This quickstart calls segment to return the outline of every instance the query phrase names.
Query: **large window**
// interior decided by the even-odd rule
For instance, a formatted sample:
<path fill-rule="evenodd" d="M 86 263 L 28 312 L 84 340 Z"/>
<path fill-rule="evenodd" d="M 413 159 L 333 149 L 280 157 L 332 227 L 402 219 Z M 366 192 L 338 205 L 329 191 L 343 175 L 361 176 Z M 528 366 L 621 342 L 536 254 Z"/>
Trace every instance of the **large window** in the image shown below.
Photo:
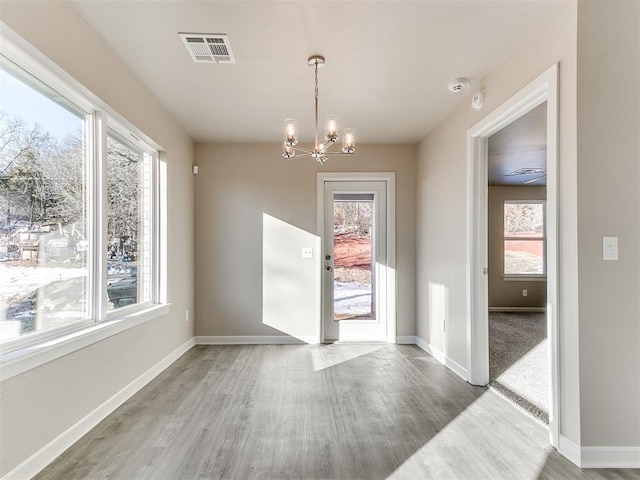
<path fill-rule="evenodd" d="M 26 69 L 3 55 L 0 59 L 0 220 L 0 343 L 5 351 L 51 336 L 144 309 L 157 301 L 157 279 L 156 262 L 158 238 L 156 187 L 157 183 L 157 151 L 143 142 L 126 127 L 59 80 L 45 74 L 47 84 L 40 80 L 38 68 L 26 60 Z"/>
<path fill-rule="evenodd" d="M 542 277 L 546 274 L 545 261 L 545 203 L 541 201 L 505 201 L 504 206 L 504 276 L 537 276 Z"/>

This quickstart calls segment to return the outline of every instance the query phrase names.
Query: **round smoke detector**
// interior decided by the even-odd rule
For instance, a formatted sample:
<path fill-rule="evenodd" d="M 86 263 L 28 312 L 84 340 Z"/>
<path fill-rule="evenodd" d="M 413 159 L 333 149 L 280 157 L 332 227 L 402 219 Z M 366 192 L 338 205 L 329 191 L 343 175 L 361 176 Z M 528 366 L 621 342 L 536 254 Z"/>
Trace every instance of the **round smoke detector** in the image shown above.
<path fill-rule="evenodd" d="M 456 94 L 461 92 L 465 90 L 470 87 L 469 81 L 465 78 L 457 78 L 449 82 L 448 89 L 451 94 Z"/>

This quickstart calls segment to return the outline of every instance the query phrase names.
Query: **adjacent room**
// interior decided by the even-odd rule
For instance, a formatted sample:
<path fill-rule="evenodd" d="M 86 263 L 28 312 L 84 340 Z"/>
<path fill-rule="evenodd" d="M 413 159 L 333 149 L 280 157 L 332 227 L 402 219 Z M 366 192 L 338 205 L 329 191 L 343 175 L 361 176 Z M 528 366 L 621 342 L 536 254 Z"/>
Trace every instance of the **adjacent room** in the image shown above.
<path fill-rule="evenodd" d="M 547 425 L 549 421 L 549 396 L 550 384 L 546 310 L 547 297 L 546 238 L 546 213 L 547 145 L 546 138 L 547 116 L 546 101 L 525 114 L 490 137 L 488 144 L 488 271 L 490 387 L 530 413 Z"/>
<path fill-rule="evenodd" d="M 0 9 L 0 475 L 1 479 L 293 479 L 540 478 L 640 479 L 640 211 L 640 96 L 619 86 L 640 84 L 640 2 L 636 0 L 425 0 L 415 1 L 1 0 Z"/>

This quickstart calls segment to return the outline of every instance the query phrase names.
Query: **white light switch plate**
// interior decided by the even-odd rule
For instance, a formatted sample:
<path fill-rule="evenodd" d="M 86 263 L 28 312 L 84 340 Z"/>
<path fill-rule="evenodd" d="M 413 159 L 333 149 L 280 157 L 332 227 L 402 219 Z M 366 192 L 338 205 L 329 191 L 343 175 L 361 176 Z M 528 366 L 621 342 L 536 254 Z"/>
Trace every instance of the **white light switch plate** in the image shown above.
<path fill-rule="evenodd" d="M 603 237 L 603 260 L 618 260 L 618 237 Z"/>
<path fill-rule="evenodd" d="M 313 249 L 311 248 L 302 248 L 302 258 L 312 258 L 313 256 Z"/>

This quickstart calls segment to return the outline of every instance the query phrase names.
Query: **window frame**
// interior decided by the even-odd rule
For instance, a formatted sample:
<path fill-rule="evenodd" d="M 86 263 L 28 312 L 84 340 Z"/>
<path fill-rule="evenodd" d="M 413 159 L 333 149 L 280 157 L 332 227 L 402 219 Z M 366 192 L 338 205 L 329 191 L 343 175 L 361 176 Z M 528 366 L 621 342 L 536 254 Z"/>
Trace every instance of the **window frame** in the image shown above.
<path fill-rule="evenodd" d="M 161 147 L 81 84 L 15 33 L 8 31 L 0 34 L 0 54 L 85 112 L 86 172 L 86 219 L 89 244 L 87 300 L 88 304 L 87 318 L 64 325 L 6 340 L 0 344 L 0 381 L 8 378 L 137 325 L 167 313 L 170 305 L 166 301 L 165 272 L 166 266 L 165 229 L 160 220 L 164 218 L 161 208 L 166 207 L 166 180 L 160 177 L 167 170 L 159 165 L 165 155 Z M 106 260 L 107 186 L 106 178 L 107 136 L 109 130 L 115 131 L 138 150 L 151 157 L 149 204 L 151 211 L 149 216 L 151 236 L 150 243 L 150 300 L 107 312 L 107 277 Z"/>
<path fill-rule="evenodd" d="M 502 228 L 502 277 L 504 281 L 545 281 L 547 277 L 547 224 L 546 199 L 519 199 L 517 200 L 503 200 Z M 543 221 L 543 226 L 542 237 L 513 237 L 505 234 L 504 220 L 505 216 L 505 206 L 508 204 L 538 204 L 542 205 Z M 506 266 L 505 257 L 505 241 L 542 241 L 542 259 L 543 273 L 539 274 L 529 273 L 505 273 Z"/>

